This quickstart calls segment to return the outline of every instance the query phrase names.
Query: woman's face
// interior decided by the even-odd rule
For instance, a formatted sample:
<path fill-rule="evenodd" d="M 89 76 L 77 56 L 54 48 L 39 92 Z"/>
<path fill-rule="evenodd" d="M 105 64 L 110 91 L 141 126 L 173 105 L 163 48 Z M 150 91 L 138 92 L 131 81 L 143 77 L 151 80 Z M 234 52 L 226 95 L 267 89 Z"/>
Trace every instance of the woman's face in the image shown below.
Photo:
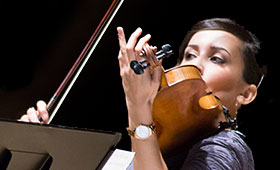
<path fill-rule="evenodd" d="M 236 104 L 238 95 L 242 92 L 246 84 L 242 77 L 243 67 L 244 69 L 244 63 L 242 57 L 242 44 L 244 43 L 232 34 L 224 31 L 216 30 L 203 30 L 205 31 L 200 31 L 194 34 L 186 48 L 184 54 L 184 58 L 182 61 L 181 65 L 189 65 L 189 64 L 197 66 L 200 70 L 203 79 L 206 83 L 208 91 L 212 91 L 215 95 L 221 99 L 222 104 L 229 108 L 230 111 L 235 113 L 238 108 L 237 108 Z"/>

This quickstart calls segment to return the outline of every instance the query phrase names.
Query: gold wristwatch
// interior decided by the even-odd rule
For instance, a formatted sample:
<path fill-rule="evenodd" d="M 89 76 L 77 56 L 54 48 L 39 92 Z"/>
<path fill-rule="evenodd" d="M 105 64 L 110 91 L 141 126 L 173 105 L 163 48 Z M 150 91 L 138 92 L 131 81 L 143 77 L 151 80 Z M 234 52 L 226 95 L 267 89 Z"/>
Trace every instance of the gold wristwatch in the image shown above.
<path fill-rule="evenodd" d="M 136 138 L 137 139 L 144 140 L 148 138 L 154 133 L 155 133 L 155 125 L 154 123 L 150 125 L 146 125 L 142 124 L 138 126 L 134 129 L 132 130 L 128 128 L 127 127 L 128 135 Z"/>

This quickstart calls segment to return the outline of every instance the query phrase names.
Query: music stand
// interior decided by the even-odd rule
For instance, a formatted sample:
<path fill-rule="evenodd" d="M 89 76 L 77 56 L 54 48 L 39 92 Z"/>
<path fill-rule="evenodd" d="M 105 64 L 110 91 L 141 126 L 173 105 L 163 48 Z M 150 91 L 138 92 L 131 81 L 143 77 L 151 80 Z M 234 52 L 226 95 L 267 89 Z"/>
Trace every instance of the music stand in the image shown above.
<path fill-rule="evenodd" d="M 101 169 L 121 138 L 121 134 L 119 133 L 99 131 L 84 129 L 73 128 L 51 125 L 43 125 L 39 124 L 0 120 L 0 169 L 15 170 L 62 170 L 76 170 L 80 169 L 85 170 Z"/>

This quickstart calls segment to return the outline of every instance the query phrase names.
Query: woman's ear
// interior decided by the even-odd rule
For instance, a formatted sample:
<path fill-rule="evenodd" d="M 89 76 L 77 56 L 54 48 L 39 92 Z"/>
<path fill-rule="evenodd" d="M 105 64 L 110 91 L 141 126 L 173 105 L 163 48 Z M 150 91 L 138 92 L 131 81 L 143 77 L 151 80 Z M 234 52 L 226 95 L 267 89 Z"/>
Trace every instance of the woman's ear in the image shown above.
<path fill-rule="evenodd" d="M 257 87 L 253 84 L 249 84 L 251 85 L 246 85 L 246 87 L 245 87 L 243 92 L 239 95 L 237 97 L 237 101 L 239 104 L 246 105 L 250 103 L 256 98 L 257 94 Z"/>

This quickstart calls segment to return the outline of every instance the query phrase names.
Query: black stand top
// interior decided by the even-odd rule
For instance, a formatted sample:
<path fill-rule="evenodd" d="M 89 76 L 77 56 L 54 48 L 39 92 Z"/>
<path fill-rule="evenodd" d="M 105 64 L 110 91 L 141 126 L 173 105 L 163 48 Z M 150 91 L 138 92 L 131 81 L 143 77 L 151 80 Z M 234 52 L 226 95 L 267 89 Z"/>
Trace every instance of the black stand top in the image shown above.
<path fill-rule="evenodd" d="M 98 131 L 65 127 L 50 125 L 44 125 L 11 121 L 0 120 L 0 169 L 15 170 L 21 169 L 22 170 L 75 170 L 79 169 L 86 170 L 101 169 L 115 147 L 121 138 L 121 134 L 119 133 Z"/>

